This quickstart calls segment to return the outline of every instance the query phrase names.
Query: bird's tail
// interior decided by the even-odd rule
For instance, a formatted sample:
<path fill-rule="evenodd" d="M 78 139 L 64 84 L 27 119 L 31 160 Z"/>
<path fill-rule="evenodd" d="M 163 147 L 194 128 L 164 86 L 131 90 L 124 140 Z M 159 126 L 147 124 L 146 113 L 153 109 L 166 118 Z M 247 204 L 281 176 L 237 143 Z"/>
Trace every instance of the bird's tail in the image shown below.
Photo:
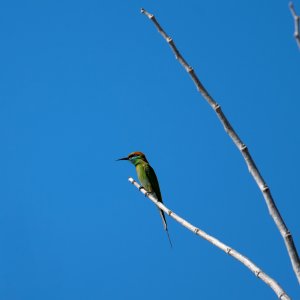
<path fill-rule="evenodd" d="M 172 244 L 169 234 L 166 220 L 164 212 L 160 209 L 159 210 L 160 214 L 164 227 L 165 230 L 167 234 L 168 238 L 171 248 L 173 247 Z"/>

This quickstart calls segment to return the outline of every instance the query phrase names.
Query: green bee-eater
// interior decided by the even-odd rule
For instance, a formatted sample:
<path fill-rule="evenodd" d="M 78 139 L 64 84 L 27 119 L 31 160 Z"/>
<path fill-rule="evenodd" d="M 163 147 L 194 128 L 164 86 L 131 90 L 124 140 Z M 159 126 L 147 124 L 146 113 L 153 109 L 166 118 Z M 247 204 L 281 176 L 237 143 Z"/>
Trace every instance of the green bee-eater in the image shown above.
<path fill-rule="evenodd" d="M 147 192 L 152 194 L 156 197 L 158 201 L 163 203 L 161 194 L 157 177 L 153 169 L 150 165 L 146 158 L 146 156 L 141 152 L 132 152 L 126 157 L 117 160 L 128 160 L 134 165 L 135 165 L 138 178 L 142 185 L 145 189 Z M 165 215 L 163 211 L 159 209 L 160 215 L 162 219 L 164 227 L 167 233 L 168 238 L 171 246 L 172 248 L 172 245 L 168 231 L 167 223 L 166 220 Z"/>

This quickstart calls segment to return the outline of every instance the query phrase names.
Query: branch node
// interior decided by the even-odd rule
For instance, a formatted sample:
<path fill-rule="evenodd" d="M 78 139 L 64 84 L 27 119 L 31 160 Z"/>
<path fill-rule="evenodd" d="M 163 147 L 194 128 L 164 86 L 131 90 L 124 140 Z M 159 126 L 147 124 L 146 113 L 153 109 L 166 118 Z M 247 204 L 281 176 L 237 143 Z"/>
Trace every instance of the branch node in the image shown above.
<path fill-rule="evenodd" d="M 287 294 L 283 291 L 279 294 L 278 299 L 281 300 L 284 295 L 285 295 Z"/>
<path fill-rule="evenodd" d="M 292 236 L 290 232 L 291 231 L 287 231 L 284 236 L 286 237 L 284 238 L 290 238 Z"/>
<path fill-rule="evenodd" d="M 189 66 L 187 68 L 187 72 L 190 73 L 194 72 L 194 71 L 193 67 Z"/>
<path fill-rule="evenodd" d="M 168 36 L 166 39 L 168 43 L 170 43 L 174 40 L 172 38 Z"/>
<path fill-rule="evenodd" d="M 269 191 L 269 187 L 265 184 L 262 190 L 262 192 L 266 192 Z"/>
<path fill-rule="evenodd" d="M 217 102 L 215 106 L 214 105 L 214 109 L 217 113 L 218 112 L 221 110 L 221 107 Z"/>
<path fill-rule="evenodd" d="M 196 234 L 199 232 L 199 228 L 195 228 L 194 231 L 195 235 Z"/>
<path fill-rule="evenodd" d="M 228 247 L 227 246 L 226 252 L 227 254 L 231 254 L 230 253 L 232 250 L 232 248 Z"/>
<path fill-rule="evenodd" d="M 258 277 L 259 277 L 259 276 L 261 272 L 261 270 L 256 270 L 255 272 L 255 276 Z"/>
<path fill-rule="evenodd" d="M 169 209 L 167 214 L 168 214 L 170 217 L 173 212 L 170 210 Z"/>
<path fill-rule="evenodd" d="M 247 146 L 244 144 L 243 143 L 240 149 L 240 151 L 244 152 L 245 151 L 247 150 Z"/>

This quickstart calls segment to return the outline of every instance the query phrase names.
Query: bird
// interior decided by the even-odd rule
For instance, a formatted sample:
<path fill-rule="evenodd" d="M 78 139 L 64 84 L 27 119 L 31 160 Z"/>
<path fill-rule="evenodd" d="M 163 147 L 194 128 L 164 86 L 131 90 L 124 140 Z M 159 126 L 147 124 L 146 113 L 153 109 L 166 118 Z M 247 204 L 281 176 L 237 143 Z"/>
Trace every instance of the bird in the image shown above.
<path fill-rule="evenodd" d="M 144 153 L 140 152 L 141 151 L 137 151 L 131 153 L 126 157 L 118 159 L 118 161 L 123 160 L 127 160 L 133 164 L 136 168 L 137 175 L 140 182 L 143 187 L 148 193 L 153 195 L 157 198 L 158 202 L 163 203 L 161 194 L 158 180 L 154 170 L 149 163 Z M 158 208 L 163 224 L 165 230 L 167 234 L 170 245 L 172 248 L 172 243 L 169 235 L 167 222 L 165 216 L 164 212 Z"/>

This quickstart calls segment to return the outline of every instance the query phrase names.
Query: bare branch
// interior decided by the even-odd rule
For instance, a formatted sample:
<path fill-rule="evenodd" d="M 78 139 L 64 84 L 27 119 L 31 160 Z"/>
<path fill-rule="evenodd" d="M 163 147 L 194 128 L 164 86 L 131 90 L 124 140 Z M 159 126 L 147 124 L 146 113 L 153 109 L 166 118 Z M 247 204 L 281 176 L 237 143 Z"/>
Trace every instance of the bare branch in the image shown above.
<path fill-rule="evenodd" d="M 285 223 L 274 201 L 269 188 L 260 173 L 254 161 L 251 156 L 247 147 L 242 141 L 233 128 L 223 112 L 220 105 L 216 102 L 204 87 L 198 78 L 194 70 L 185 60 L 180 53 L 171 37 L 169 37 L 157 21 L 154 16 L 142 8 L 140 12 L 147 16 L 154 24 L 162 36 L 170 46 L 174 53 L 176 58 L 188 73 L 195 84 L 197 89 L 211 107 L 216 113 L 225 130 L 241 153 L 248 167 L 249 172 L 250 172 L 262 193 L 268 208 L 269 212 L 275 223 L 280 233 L 284 240 L 291 262 L 299 283 L 300 283 L 300 260 L 292 236 Z"/>
<path fill-rule="evenodd" d="M 157 206 L 167 214 L 179 223 L 197 235 L 201 237 L 220 249 L 234 258 L 240 262 L 244 265 L 266 284 L 273 290 L 279 299 L 284 300 L 289 300 L 290 298 L 277 282 L 275 280 L 265 273 L 249 259 L 237 251 L 201 230 L 179 216 L 169 209 L 162 203 L 157 200 L 153 195 L 149 193 L 139 184 L 132 178 L 127 179 L 142 193 L 147 197 Z"/>
<path fill-rule="evenodd" d="M 295 30 L 294 32 L 294 36 L 296 40 L 297 44 L 300 50 L 300 35 L 299 31 L 300 21 L 300 16 L 296 14 L 296 13 L 293 2 L 290 2 L 289 5 L 290 10 L 292 15 L 294 19 L 294 26 Z"/>

